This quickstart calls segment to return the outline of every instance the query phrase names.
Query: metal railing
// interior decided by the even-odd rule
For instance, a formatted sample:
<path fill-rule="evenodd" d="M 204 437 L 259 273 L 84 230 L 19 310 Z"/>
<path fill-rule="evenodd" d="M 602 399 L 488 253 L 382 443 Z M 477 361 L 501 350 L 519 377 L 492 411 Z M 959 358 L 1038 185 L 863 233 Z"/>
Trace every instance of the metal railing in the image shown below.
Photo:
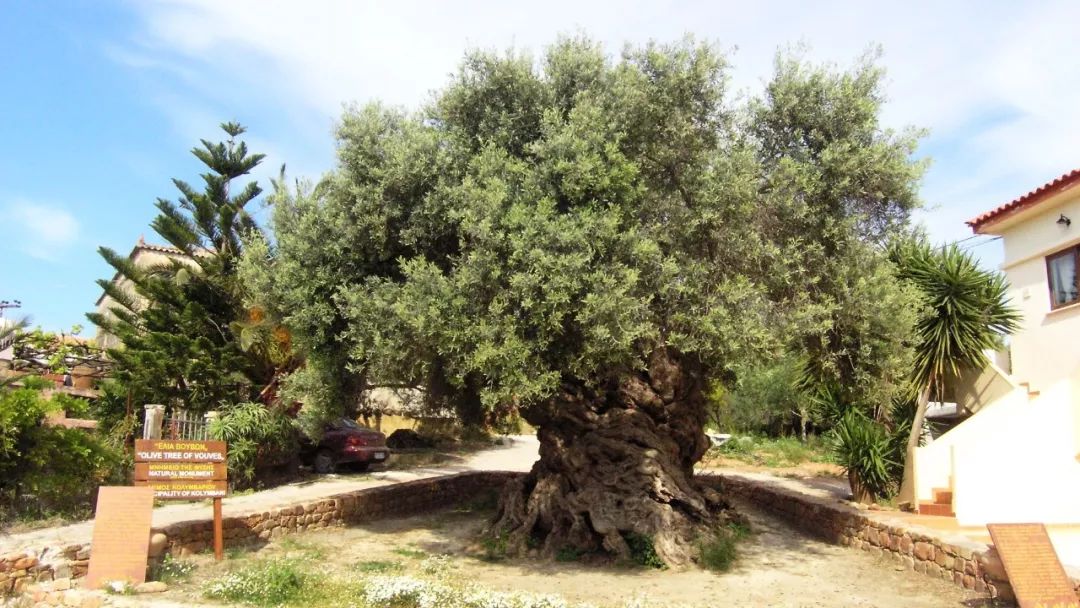
<path fill-rule="evenodd" d="M 209 425 L 202 415 L 180 409 L 174 409 L 169 416 L 164 419 L 162 438 L 177 440 L 205 440 L 209 438 Z"/>

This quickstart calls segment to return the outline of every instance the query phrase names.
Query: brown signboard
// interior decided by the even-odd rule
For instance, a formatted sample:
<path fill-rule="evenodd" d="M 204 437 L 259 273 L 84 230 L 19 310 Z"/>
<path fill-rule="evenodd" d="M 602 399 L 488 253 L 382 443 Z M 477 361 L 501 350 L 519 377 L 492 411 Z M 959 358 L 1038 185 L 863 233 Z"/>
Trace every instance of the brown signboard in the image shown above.
<path fill-rule="evenodd" d="M 199 462 L 222 463 L 226 462 L 226 444 L 222 441 L 176 440 L 149 440 L 141 439 L 135 441 L 135 462 L 183 462 L 192 463 Z"/>
<path fill-rule="evenodd" d="M 988 524 L 987 528 L 1003 564 L 1020 608 L 1080 608 L 1080 602 L 1048 536 L 1044 524 Z"/>
<path fill-rule="evenodd" d="M 227 480 L 169 480 L 165 481 L 149 480 L 135 480 L 135 486 L 147 486 L 153 488 L 155 498 L 162 500 L 199 500 L 211 498 L 222 498 L 227 496 Z"/>
<path fill-rule="evenodd" d="M 86 580 L 86 588 L 94 589 L 109 581 L 125 581 L 131 584 L 137 584 L 145 581 L 149 548 L 154 493 L 150 488 L 136 487 L 112 487 L 104 486 L 99 488 L 91 545 L 91 553 Z"/>
<path fill-rule="evenodd" d="M 227 469 L 225 463 L 201 462 L 141 462 L 135 464 L 134 479 L 139 481 L 196 480 L 227 480 Z"/>

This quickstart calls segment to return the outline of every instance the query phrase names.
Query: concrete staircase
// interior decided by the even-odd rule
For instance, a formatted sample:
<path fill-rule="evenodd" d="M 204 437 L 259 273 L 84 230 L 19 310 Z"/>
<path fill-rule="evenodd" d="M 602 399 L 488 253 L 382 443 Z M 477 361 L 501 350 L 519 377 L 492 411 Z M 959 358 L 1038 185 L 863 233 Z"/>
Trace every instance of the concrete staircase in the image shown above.
<path fill-rule="evenodd" d="M 933 501 L 920 501 L 918 507 L 919 514 L 924 515 L 932 515 L 950 517 L 955 517 L 952 504 L 953 500 L 953 493 L 950 489 L 937 488 L 933 488 Z"/>

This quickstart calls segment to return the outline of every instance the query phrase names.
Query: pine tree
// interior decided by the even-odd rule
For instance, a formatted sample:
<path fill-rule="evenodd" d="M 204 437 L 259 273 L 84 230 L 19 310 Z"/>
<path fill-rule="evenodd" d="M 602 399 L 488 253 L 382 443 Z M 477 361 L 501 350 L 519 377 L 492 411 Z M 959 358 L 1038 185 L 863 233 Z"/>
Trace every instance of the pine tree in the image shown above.
<path fill-rule="evenodd" d="M 177 202 L 159 198 L 156 204 L 159 213 L 150 226 L 177 251 L 168 262 L 146 267 L 136 266 L 132 260 L 104 246 L 98 251 L 123 280 L 97 280 L 107 296 L 115 303 L 107 314 L 89 313 L 88 318 L 105 331 L 118 337 L 123 346 L 109 351 L 116 362 L 114 377 L 128 388 L 136 402 L 180 403 L 197 412 L 215 408 L 223 401 L 250 400 L 272 377 L 275 369 L 263 356 L 245 351 L 235 331 L 237 322 L 244 322 L 250 316 L 242 304 L 242 289 L 236 278 L 235 263 L 242 251 L 244 235 L 261 230 L 245 208 L 262 192 L 256 181 L 249 182 L 237 194 L 232 194 L 234 181 L 252 171 L 265 156 L 249 153 L 245 143 L 236 139 L 246 131 L 237 123 L 221 124 L 229 139 L 222 143 L 204 141 L 191 152 L 209 169 L 201 175 L 205 186 L 201 193 L 179 178 L 172 181 L 181 194 Z"/>

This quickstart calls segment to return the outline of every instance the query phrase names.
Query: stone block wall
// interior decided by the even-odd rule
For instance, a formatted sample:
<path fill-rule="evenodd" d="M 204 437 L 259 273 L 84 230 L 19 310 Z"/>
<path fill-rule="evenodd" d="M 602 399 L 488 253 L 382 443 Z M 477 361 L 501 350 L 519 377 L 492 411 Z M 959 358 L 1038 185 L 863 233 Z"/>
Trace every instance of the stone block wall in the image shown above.
<path fill-rule="evenodd" d="M 257 543 L 289 534 L 335 526 L 360 523 L 387 518 L 408 516 L 457 505 L 500 491 L 507 481 L 519 474 L 509 472 L 467 472 L 449 476 L 424 479 L 365 489 L 249 515 L 223 518 L 224 543 L 226 547 Z M 167 552 L 175 556 L 185 556 L 212 548 L 213 536 L 211 520 L 183 522 L 154 530 L 167 538 L 154 540 L 163 544 Z"/>
<path fill-rule="evenodd" d="M 89 544 L 72 544 L 61 547 L 46 547 L 39 550 L 27 550 L 14 552 L 0 556 L 0 596 L 13 593 L 21 593 L 32 583 L 52 580 L 56 578 L 69 578 L 85 576 L 89 561 Z"/>
<path fill-rule="evenodd" d="M 891 559 L 909 570 L 955 583 L 963 588 L 986 593 L 991 597 L 1007 601 L 1015 600 L 1000 558 L 993 547 L 962 537 L 938 533 L 892 519 L 883 511 L 865 511 L 836 500 L 813 496 L 775 485 L 734 475 L 712 475 L 699 477 L 724 493 L 744 500 L 792 525 L 803 532 L 831 543 L 863 550 L 875 555 Z M 1080 581 L 1073 579 L 1073 584 L 1080 595 Z"/>

